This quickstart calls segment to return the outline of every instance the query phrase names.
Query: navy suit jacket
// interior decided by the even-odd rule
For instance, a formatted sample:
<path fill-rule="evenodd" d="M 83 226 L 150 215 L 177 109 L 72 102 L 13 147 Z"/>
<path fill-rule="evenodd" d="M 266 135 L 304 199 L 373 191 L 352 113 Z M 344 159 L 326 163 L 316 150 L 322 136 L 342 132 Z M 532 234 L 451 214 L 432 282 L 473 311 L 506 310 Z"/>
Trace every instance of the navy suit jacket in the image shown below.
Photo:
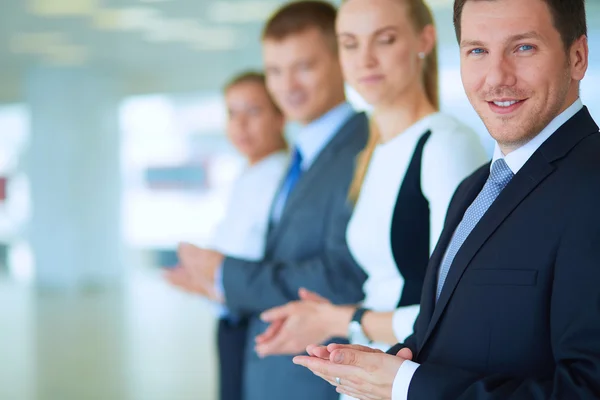
<path fill-rule="evenodd" d="M 421 312 L 415 324 L 415 332 L 402 344 L 394 346 L 388 353 L 395 353 L 403 346 L 409 347 L 420 365 L 410 383 L 408 400 L 469 400 L 508 399 L 529 400 L 554 399 L 559 400 L 600 399 L 600 133 L 588 110 L 584 108 L 557 130 L 533 155 L 501 193 L 464 243 L 454 260 L 437 304 L 435 300 L 438 270 L 452 236 L 467 209 L 481 190 L 489 174 L 489 164 L 481 168 L 459 186 L 450 205 L 445 228 L 430 261 L 421 300 Z"/>

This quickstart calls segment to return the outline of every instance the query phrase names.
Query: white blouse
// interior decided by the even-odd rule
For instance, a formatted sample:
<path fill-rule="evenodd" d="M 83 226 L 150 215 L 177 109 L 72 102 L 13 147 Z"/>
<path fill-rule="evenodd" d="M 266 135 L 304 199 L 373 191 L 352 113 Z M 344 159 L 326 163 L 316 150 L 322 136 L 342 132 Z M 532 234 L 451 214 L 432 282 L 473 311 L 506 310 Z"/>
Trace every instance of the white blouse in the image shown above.
<path fill-rule="evenodd" d="M 369 276 L 364 285 L 365 298 L 363 307 L 380 312 L 388 312 L 396 309 L 393 319 L 393 327 L 396 338 L 401 342 L 412 333 L 414 322 L 419 312 L 418 305 L 397 308 L 404 286 L 404 280 L 397 267 L 392 249 L 391 236 L 392 222 L 399 191 L 419 140 L 429 130 L 431 134 L 424 147 L 421 163 L 421 190 L 429 203 L 430 215 L 430 255 L 433 250 L 442 230 L 449 202 L 460 182 L 486 162 L 487 156 L 477 134 L 450 116 L 442 113 L 434 113 L 422 119 L 388 142 L 378 145 L 372 156 L 358 200 L 347 230 L 347 240 L 351 253 Z M 370 346 L 387 350 L 391 344 L 371 343 Z"/>
<path fill-rule="evenodd" d="M 215 231 L 209 247 L 229 256 L 257 262 L 264 257 L 271 205 L 289 165 L 289 157 L 287 152 L 281 151 L 268 156 L 254 165 L 248 166 L 237 179 L 231 192 L 224 219 L 220 222 Z"/>

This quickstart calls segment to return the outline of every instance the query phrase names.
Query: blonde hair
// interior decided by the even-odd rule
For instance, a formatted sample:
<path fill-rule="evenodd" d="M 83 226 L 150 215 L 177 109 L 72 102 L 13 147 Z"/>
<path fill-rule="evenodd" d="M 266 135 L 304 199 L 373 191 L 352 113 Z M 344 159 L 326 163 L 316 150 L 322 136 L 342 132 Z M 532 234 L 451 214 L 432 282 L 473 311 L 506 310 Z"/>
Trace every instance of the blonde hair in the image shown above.
<path fill-rule="evenodd" d="M 380 141 L 379 129 L 371 118 L 369 137 L 368 141 L 363 151 L 358 155 L 357 160 L 354 177 L 349 190 L 349 197 L 351 201 L 357 202 L 367 170 L 374 151 Z M 428 55 L 424 58 L 423 73 L 423 82 L 424 88 L 427 98 L 437 111 L 439 108 L 438 66 L 437 47 L 437 43 Z M 401 0 L 407 6 L 408 16 L 410 21 L 415 29 L 420 32 L 428 25 L 434 25 L 433 15 L 429 7 L 425 4 L 424 0 Z"/>

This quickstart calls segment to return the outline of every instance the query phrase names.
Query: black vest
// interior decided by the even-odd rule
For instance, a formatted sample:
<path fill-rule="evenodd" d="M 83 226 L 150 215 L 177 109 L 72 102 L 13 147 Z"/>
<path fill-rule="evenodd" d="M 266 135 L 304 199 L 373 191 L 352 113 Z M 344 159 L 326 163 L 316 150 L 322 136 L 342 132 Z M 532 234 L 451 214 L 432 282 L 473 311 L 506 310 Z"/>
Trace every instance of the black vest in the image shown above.
<path fill-rule="evenodd" d="M 402 183 L 400 187 L 392 219 L 391 232 L 391 246 L 395 262 L 401 275 L 405 281 L 402 293 L 399 299 L 398 307 L 419 304 L 421 296 L 422 288 L 429 259 L 430 231 L 430 212 L 429 203 L 422 191 L 421 184 L 422 158 L 425 145 L 431 135 L 431 131 L 427 131 L 418 142 Z"/>

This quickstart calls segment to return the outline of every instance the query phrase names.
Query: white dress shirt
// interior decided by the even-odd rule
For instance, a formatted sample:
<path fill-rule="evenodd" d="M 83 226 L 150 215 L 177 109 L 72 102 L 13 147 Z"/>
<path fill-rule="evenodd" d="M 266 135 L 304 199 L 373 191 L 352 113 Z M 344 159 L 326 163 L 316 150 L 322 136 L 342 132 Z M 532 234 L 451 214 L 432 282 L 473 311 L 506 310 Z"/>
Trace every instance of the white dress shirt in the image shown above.
<path fill-rule="evenodd" d="M 506 155 L 503 154 L 497 142 L 496 142 L 492 163 L 498 159 L 503 158 L 513 173 L 517 174 L 531 157 L 549 137 L 565 123 L 584 107 L 579 97 L 575 102 L 564 111 L 552 120 L 540 133 L 527 143 L 521 147 Z M 407 400 L 411 380 L 419 366 L 417 363 L 410 361 L 403 362 L 396 375 L 393 385 L 392 396 L 392 400 Z"/>
<path fill-rule="evenodd" d="M 351 105 L 347 102 L 343 102 L 312 122 L 302 127 L 294 140 L 294 145 L 300 152 L 302 156 L 302 170 L 307 171 L 322 151 L 334 137 L 355 112 Z"/>
<path fill-rule="evenodd" d="M 262 259 L 264 255 L 270 210 L 273 199 L 289 164 L 289 157 L 286 151 L 280 151 L 272 154 L 255 164 L 247 166 L 235 182 L 229 199 L 224 218 L 218 225 L 213 235 L 211 242 L 207 247 L 229 256 L 255 261 Z"/>

